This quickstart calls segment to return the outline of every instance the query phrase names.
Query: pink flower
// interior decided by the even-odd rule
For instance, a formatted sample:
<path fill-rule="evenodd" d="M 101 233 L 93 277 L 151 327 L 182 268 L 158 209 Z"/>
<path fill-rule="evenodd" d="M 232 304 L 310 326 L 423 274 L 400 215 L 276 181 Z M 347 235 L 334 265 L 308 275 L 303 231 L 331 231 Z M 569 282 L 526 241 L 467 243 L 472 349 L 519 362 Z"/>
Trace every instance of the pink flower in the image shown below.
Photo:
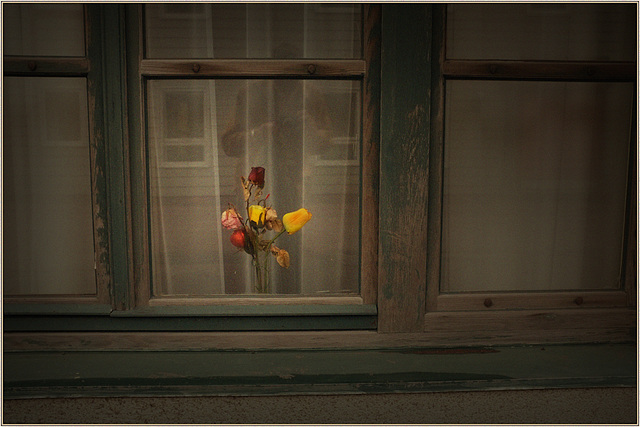
<path fill-rule="evenodd" d="M 223 212 L 221 218 L 221 223 L 226 229 L 235 230 L 243 228 L 242 220 L 235 210 L 234 208 L 229 208 Z"/>

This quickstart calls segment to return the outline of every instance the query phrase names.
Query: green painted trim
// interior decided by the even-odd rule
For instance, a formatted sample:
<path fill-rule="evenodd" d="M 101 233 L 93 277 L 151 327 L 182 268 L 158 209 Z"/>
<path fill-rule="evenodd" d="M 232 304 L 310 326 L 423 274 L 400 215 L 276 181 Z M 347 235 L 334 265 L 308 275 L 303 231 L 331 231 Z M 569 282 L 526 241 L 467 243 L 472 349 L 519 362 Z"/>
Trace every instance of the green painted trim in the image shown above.
<path fill-rule="evenodd" d="M 110 351 L 10 352 L 4 354 L 4 398 L 80 396 L 239 395 L 417 392 L 586 387 L 635 387 L 637 380 L 636 344 L 573 345 L 440 349 L 429 348 L 374 350 L 208 351 Z"/>
<path fill-rule="evenodd" d="M 4 316 L 3 332 L 123 332 L 146 331 L 299 331 L 324 330 L 375 330 L 377 326 L 377 315 L 314 315 L 304 316 L 271 314 L 273 315 L 233 316 L 207 316 L 195 315 L 191 316 L 181 315 L 158 317 L 122 317 L 86 315 L 72 315 L 38 316 L 33 315 L 17 316 Z"/>
<path fill-rule="evenodd" d="M 72 314 L 77 315 L 107 315 L 111 313 L 112 309 L 110 305 L 104 304 L 79 303 L 75 304 L 11 304 L 3 303 L 3 312 L 4 316 L 20 315 L 68 315 Z"/>
<path fill-rule="evenodd" d="M 140 38 L 139 24 L 141 19 L 142 4 L 126 4 L 125 9 L 125 20 L 127 48 L 125 51 L 127 67 L 126 81 L 127 85 L 127 112 L 129 155 L 129 169 L 131 177 L 137 177 L 129 181 L 131 242 L 132 248 L 130 262 L 133 267 L 131 280 L 134 294 L 133 302 L 134 306 L 147 299 L 148 291 L 142 292 L 140 288 L 147 285 L 146 272 L 150 265 L 146 253 L 145 222 L 143 218 L 147 218 L 146 175 L 144 135 L 141 128 L 142 120 L 142 110 L 144 103 L 141 94 L 141 81 L 139 71 L 139 64 L 142 48 Z"/>
<path fill-rule="evenodd" d="M 165 317 L 224 316 L 305 316 L 314 315 L 327 316 L 354 315 L 374 316 L 378 313 L 375 305 L 301 305 L 230 305 L 208 306 L 162 306 L 139 308 L 127 311 L 114 311 L 111 317 L 144 317 L 161 316 Z"/>
<path fill-rule="evenodd" d="M 105 138 L 108 163 L 108 202 L 110 230 L 111 280 L 113 302 L 116 309 L 128 309 L 131 305 L 129 282 L 127 210 L 128 206 L 127 181 L 128 158 L 126 145 L 127 137 L 126 101 L 124 97 L 126 93 L 125 37 L 124 24 L 124 6 L 117 4 L 102 5 L 103 10 L 102 33 L 103 37 L 104 81 Z"/>

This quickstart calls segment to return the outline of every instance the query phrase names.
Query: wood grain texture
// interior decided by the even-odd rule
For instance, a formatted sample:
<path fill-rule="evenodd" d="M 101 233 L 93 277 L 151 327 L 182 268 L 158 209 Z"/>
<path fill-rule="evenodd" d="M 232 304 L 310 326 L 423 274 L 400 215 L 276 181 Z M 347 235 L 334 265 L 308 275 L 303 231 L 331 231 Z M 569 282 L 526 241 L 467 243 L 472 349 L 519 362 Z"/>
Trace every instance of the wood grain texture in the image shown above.
<path fill-rule="evenodd" d="M 428 313 L 425 318 L 427 333 L 400 333 L 386 334 L 373 331 L 304 331 L 254 332 L 65 332 L 46 333 L 4 332 L 3 341 L 5 351 L 68 350 L 96 351 L 105 350 L 135 350 L 164 351 L 259 349 L 365 349 L 474 346 L 518 345 L 563 343 L 628 342 L 635 340 L 636 310 L 626 309 L 578 309 L 574 310 L 529 310 L 502 312 Z"/>
<path fill-rule="evenodd" d="M 365 59 L 367 63 L 367 71 L 364 79 L 363 90 L 363 122 L 362 173 L 361 259 L 361 295 L 365 304 L 373 304 L 377 303 L 378 269 L 379 193 L 380 137 L 380 91 L 381 5 L 367 5 L 364 7 L 365 17 Z"/>
<path fill-rule="evenodd" d="M 142 4 L 128 4 L 126 8 L 127 49 L 126 50 L 128 67 L 127 84 L 127 95 L 129 119 L 128 123 L 129 127 L 128 150 L 131 177 L 136 177 L 130 180 L 130 218 L 132 267 L 131 276 L 134 290 L 133 304 L 136 308 L 147 306 L 151 297 L 150 280 L 150 263 L 148 225 L 149 215 L 147 201 L 149 196 L 147 186 L 148 178 L 147 174 L 148 168 L 146 150 L 146 128 L 144 120 L 146 108 L 146 99 L 139 68 L 143 52 L 143 23 Z"/>
<path fill-rule="evenodd" d="M 441 249 L 442 193 L 444 126 L 444 104 L 445 80 L 441 70 L 441 66 L 445 59 L 445 51 L 444 40 L 446 15 L 445 14 L 446 5 L 435 5 L 433 9 L 433 27 L 432 54 L 434 59 L 431 65 L 432 80 L 431 97 L 431 118 L 429 157 L 429 186 L 428 221 L 427 263 L 427 291 L 426 308 L 427 312 L 437 309 L 437 298 L 439 294 Z"/>
<path fill-rule="evenodd" d="M 584 291 L 549 292 L 500 292 L 492 293 L 488 292 L 456 294 L 442 294 L 437 297 L 437 310 L 444 311 L 505 310 L 578 308 L 576 307 L 593 308 L 618 307 L 626 307 L 628 304 L 626 291 L 592 291 L 586 290 Z"/>
<path fill-rule="evenodd" d="M 265 76 L 274 77 L 284 76 L 289 77 L 363 77 L 366 65 L 364 60 L 321 60 L 315 59 L 293 60 L 250 60 L 218 59 L 214 60 L 206 59 L 182 60 L 152 60 L 146 59 L 141 61 L 140 70 L 141 74 L 146 77 L 161 77 L 165 76 L 178 77 L 261 77 Z"/>
<path fill-rule="evenodd" d="M 512 79 L 519 80 L 526 79 L 584 81 L 635 81 L 636 75 L 635 63 L 564 62 L 540 61 L 494 61 L 460 60 L 445 60 L 442 67 L 444 75 L 451 78 L 498 79 Z"/>
<path fill-rule="evenodd" d="M 86 58 L 58 58 L 36 57 L 27 57 L 21 56 L 19 57 L 4 57 L 3 62 L 3 74 L 6 76 L 27 76 L 31 77 L 40 76 L 86 76 L 90 69 L 90 61 Z"/>
<path fill-rule="evenodd" d="M 85 32 L 87 49 L 87 58 L 91 65 L 87 78 L 91 177 L 93 213 L 94 253 L 96 276 L 96 286 L 98 302 L 107 304 L 111 303 L 110 287 L 112 282 L 112 275 L 109 210 L 107 135 L 105 129 L 107 125 L 106 121 L 104 81 L 105 77 L 102 50 L 104 33 L 102 28 L 103 16 L 103 9 L 95 6 L 86 6 L 85 12 L 87 27 Z"/>
<path fill-rule="evenodd" d="M 253 306 L 276 305 L 299 305 L 303 304 L 314 305 L 362 305 L 363 301 L 362 297 L 353 295 L 341 296 L 303 296 L 305 295 L 293 296 L 270 295 L 264 296 L 230 296 L 210 297 L 195 297 L 191 298 L 177 297 L 171 297 L 153 298 L 149 300 L 149 307 L 174 307 L 179 306 L 183 307 L 198 306 Z"/>
<path fill-rule="evenodd" d="M 382 43 L 383 58 L 382 62 L 381 119 L 380 249 L 379 260 L 379 283 L 378 298 L 380 318 L 379 328 L 380 332 L 415 332 L 421 330 L 425 310 L 428 177 L 431 13 L 431 6 L 419 5 L 383 5 Z"/>

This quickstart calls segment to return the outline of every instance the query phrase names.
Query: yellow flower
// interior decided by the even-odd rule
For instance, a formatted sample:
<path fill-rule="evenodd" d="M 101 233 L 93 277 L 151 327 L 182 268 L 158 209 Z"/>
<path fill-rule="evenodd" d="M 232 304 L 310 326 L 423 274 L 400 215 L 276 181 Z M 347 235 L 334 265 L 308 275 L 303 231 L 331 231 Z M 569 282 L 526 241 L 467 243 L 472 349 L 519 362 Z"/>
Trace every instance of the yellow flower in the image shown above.
<path fill-rule="evenodd" d="M 258 228 L 264 227 L 266 214 L 266 210 L 264 207 L 257 205 L 250 205 L 248 211 L 249 219 L 252 225 Z"/>
<path fill-rule="evenodd" d="M 306 208 L 302 208 L 294 212 L 288 213 L 283 216 L 282 220 L 284 227 L 288 234 L 292 234 L 296 232 L 301 229 L 303 225 L 311 219 L 312 215 Z"/>

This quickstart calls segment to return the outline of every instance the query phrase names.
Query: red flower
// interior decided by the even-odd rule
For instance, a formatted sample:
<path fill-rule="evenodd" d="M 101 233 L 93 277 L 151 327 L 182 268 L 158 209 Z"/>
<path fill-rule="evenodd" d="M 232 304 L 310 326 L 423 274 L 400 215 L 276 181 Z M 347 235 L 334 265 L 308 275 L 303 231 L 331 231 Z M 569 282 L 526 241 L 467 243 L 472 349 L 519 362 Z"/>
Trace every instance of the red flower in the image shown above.
<path fill-rule="evenodd" d="M 251 171 L 248 177 L 248 181 L 256 185 L 260 188 L 263 188 L 265 183 L 265 169 L 262 167 L 252 167 Z"/>
<path fill-rule="evenodd" d="M 245 246 L 245 239 L 246 233 L 244 229 L 237 229 L 231 234 L 230 239 L 231 243 L 235 246 L 239 248 L 244 248 Z"/>

